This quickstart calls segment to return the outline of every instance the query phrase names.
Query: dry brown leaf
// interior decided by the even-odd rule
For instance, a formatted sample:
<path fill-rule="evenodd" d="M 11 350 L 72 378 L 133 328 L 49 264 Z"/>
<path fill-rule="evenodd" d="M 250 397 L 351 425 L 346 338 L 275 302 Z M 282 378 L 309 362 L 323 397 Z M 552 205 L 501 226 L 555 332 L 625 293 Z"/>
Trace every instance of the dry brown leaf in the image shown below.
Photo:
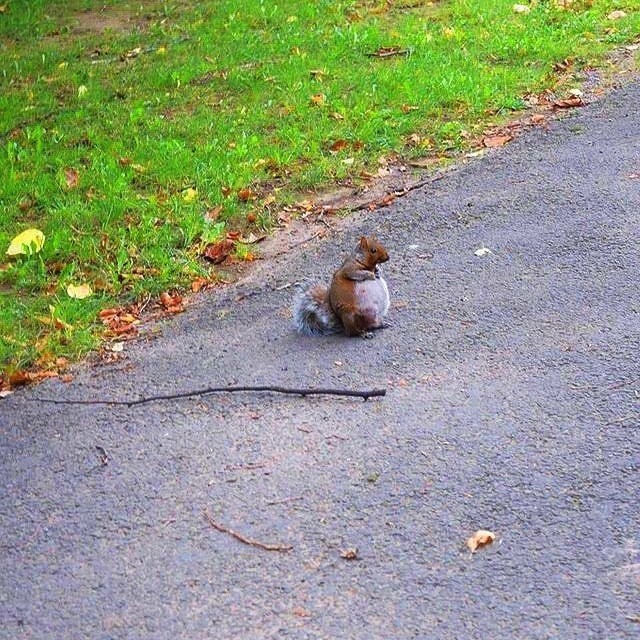
<path fill-rule="evenodd" d="M 420 108 L 417 106 L 403 104 L 401 107 L 402 112 L 405 113 L 409 113 L 413 111 L 416 111 Z"/>
<path fill-rule="evenodd" d="M 249 188 L 243 188 L 238 190 L 238 199 L 243 202 L 246 202 L 252 199 L 255 199 L 256 195 L 254 191 Z"/>
<path fill-rule="evenodd" d="M 208 287 L 212 282 L 212 281 L 202 277 L 198 277 L 191 284 L 191 288 L 192 292 L 196 293 Z"/>
<path fill-rule="evenodd" d="M 491 135 L 483 137 L 483 145 L 488 148 L 493 148 L 502 147 L 514 138 L 510 135 Z"/>
<path fill-rule="evenodd" d="M 554 101 L 552 105 L 554 109 L 565 109 L 579 107 L 585 105 L 581 97 L 576 95 L 574 95 L 567 98 Z"/>
<path fill-rule="evenodd" d="M 349 146 L 349 144 L 346 140 L 342 139 L 339 139 L 332 143 L 330 147 L 330 151 L 334 153 L 337 153 L 345 149 Z"/>
<path fill-rule="evenodd" d="M 473 554 L 478 548 L 485 546 L 494 542 L 496 536 L 493 532 L 486 530 L 477 530 L 466 542 L 466 544 Z"/>
<path fill-rule="evenodd" d="M 31 380 L 30 375 L 26 372 L 20 371 L 16 371 L 10 375 L 8 381 L 11 386 L 20 386 L 28 384 Z"/>
<path fill-rule="evenodd" d="M 531 123 L 534 124 L 541 124 L 547 121 L 543 114 L 533 114 L 531 117 Z"/>
<path fill-rule="evenodd" d="M 160 296 L 160 302 L 163 307 L 168 311 L 172 313 L 176 313 L 184 310 L 183 303 L 183 298 L 179 293 L 171 294 L 167 292 L 163 292 Z"/>
<path fill-rule="evenodd" d="M 214 264 L 220 264 L 226 260 L 233 249 L 234 244 L 233 240 L 226 239 L 224 240 L 210 244 L 206 247 L 203 253 L 203 257 Z"/>
<path fill-rule="evenodd" d="M 64 176 L 66 185 L 68 189 L 72 189 L 78 186 L 79 180 L 79 173 L 76 169 L 72 168 L 66 168 L 64 171 Z"/>
<path fill-rule="evenodd" d="M 358 559 L 358 547 L 353 547 L 351 548 L 347 548 L 341 551 L 340 555 L 343 559 L 350 560 L 354 560 Z"/>
<path fill-rule="evenodd" d="M 614 10 L 607 15 L 607 19 L 612 20 L 617 20 L 623 18 L 627 16 L 626 12 L 622 10 Z"/>
<path fill-rule="evenodd" d="M 322 106 L 326 103 L 326 98 L 325 94 L 321 93 L 319 93 L 312 96 L 311 96 L 310 100 L 312 105 L 317 106 Z"/>

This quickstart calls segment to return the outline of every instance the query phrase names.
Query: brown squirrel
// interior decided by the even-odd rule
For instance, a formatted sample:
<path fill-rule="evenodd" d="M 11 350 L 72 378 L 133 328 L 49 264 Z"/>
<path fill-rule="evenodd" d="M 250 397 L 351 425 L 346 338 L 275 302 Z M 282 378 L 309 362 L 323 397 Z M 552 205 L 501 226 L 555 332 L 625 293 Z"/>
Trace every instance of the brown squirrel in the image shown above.
<path fill-rule="evenodd" d="M 388 326 L 383 321 L 390 304 L 387 285 L 382 275 L 380 265 L 389 259 L 387 250 L 374 236 L 366 237 L 362 236 L 353 254 L 349 256 L 335 273 L 328 288 L 319 284 L 310 285 L 295 298 L 293 309 L 293 319 L 295 330 L 304 335 L 327 335 L 343 331 L 348 336 L 372 337 L 370 330 Z"/>

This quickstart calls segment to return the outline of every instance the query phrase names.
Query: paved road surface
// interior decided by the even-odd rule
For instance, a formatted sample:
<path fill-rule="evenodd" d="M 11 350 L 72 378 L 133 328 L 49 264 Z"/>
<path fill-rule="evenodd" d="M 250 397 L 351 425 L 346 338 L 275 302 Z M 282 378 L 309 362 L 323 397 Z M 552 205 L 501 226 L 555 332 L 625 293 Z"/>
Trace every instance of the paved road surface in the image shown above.
<path fill-rule="evenodd" d="M 14 394 L 0 404 L 0 529 L 0 638 L 331 638 L 480 638 L 638 638 L 640 634 L 640 260 L 640 85 L 634 84 L 548 128 L 532 130 L 507 148 L 466 166 L 384 210 L 354 219 L 334 238 L 307 245 L 273 263 L 264 279 L 234 290 L 211 296 L 164 327 L 161 338 L 126 349 L 127 361 L 114 367 L 80 368 L 72 385 L 52 383 Z M 342 338 L 310 339 L 293 335 L 286 318 L 292 289 L 276 289 L 304 275 L 327 276 L 362 232 L 374 230 L 389 245 L 392 258 L 386 271 L 393 297 L 392 328 L 369 341 Z M 127 397 L 230 383 L 388 387 L 388 396 L 378 401 L 244 394 L 162 403 L 137 408 L 40 405 L 30 401 L 36 394 L 72 398 Z M 207 507 L 215 521 L 262 542 L 294 545 L 289 553 L 253 548 L 211 527 L 202 514 Z M 478 527 L 496 531 L 497 542 L 471 556 L 463 543 Z M 341 550 L 358 547 L 358 561 L 341 559 Z M 97 445 L 107 451 L 108 465 L 101 466 Z M 493 252 L 482 258 L 473 253 L 483 245 Z"/>

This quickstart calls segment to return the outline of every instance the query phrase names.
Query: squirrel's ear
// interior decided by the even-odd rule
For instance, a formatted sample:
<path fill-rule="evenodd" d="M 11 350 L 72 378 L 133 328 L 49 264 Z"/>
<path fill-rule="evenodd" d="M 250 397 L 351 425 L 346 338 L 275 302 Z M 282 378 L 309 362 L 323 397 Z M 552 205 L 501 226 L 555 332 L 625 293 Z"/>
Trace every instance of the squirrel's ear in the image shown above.
<path fill-rule="evenodd" d="M 360 249 L 365 250 L 368 248 L 368 241 L 366 237 L 367 236 L 362 236 L 360 239 L 359 245 Z"/>

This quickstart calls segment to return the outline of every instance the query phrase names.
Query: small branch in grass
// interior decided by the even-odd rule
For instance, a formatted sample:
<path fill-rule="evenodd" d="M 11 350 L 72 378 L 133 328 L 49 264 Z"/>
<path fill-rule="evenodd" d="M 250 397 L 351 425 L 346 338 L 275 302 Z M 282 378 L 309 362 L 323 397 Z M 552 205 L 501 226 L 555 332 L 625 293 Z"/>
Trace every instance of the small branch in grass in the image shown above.
<path fill-rule="evenodd" d="M 198 390 L 179 393 L 153 396 L 132 400 L 60 400 L 52 398 L 28 398 L 32 401 L 55 404 L 98 405 L 108 405 L 134 407 L 156 401 L 181 399 L 225 392 L 269 392 L 294 395 L 305 397 L 311 395 L 331 395 L 351 397 L 361 397 L 365 401 L 372 397 L 382 397 L 386 395 L 386 389 L 378 389 L 358 391 L 341 389 L 305 388 L 299 389 L 276 386 L 237 386 L 233 387 L 212 387 Z"/>
<path fill-rule="evenodd" d="M 204 515 L 211 527 L 219 531 L 230 535 L 242 543 L 269 551 L 289 551 L 293 549 L 293 545 L 281 544 L 266 544 L 256 540 L 247 537 L 229 528 L 222 525 L 214 520 L 208 508 L 204 508 Z"/>

